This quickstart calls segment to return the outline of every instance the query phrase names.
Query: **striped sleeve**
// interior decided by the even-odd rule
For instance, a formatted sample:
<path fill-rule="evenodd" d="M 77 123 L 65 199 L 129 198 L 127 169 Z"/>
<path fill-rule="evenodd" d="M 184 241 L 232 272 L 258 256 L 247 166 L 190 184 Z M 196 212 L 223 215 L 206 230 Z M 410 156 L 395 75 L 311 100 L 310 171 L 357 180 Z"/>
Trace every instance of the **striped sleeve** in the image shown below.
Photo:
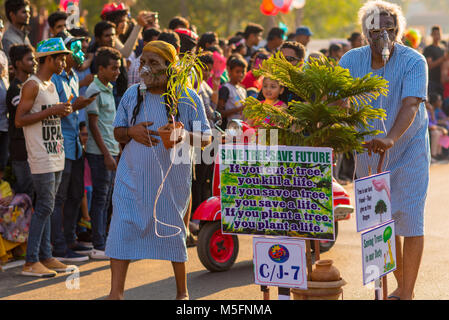
<path fill-rule="evenodd" d="M 408 97 L 415 97 L 427 100 L 428 74 L 428 68 L 426 60 L 421 56 L 415 63 L 407 64 L 410 66 L 405 74 L 402 85 L 402 94 L 401 99 Z"/>

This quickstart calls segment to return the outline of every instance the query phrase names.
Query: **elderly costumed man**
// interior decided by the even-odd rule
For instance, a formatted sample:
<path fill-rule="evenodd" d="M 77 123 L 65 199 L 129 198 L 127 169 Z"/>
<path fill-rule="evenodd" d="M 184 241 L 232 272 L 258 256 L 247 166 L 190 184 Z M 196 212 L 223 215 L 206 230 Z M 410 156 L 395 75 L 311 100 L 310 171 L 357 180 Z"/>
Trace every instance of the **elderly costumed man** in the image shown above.
<path fill-rule="evenodd" d="M 129 88 L 123 96 L 117 111 L 114 134 L 117 141 L 126 145 L 118 165 L 113 196 L 113 213 L 105 252 L 111 259 L 111 291 L 108 299 L 122 299 L 127 270 L 130 260 L 141 259 L 155 259 L 172 261 L 177 289 L 176 299 L 188 299 L 185 263 L 187 259 L 186 239 L 186 231 L 183 219 L 189 204 L 191 188 L 191 165 L 190 158 L 179 164 L 172 163 L 170 153 L 158 139 L 157 128 L 167 124 L 169 117 L 163 94 L 167 91 L 169 68 L 178 61 L 177 52 L 173 46 L 163 41 L 151 41 L 144 47 L 140 65 L 142 82 Z M 185 132 L 183 142 L 192 144 L 199 137 L 203 147 L 211 142 L 211 132 L 202 102 L 194 90 L 188 89 L 190 95 L 195 103 L 195 108 L 185 95 L 178 105 L 178 121 L 184 125 Z M 158 190 L 170 168 L 159 196 Z M 195 120 L 195 129 L 200 131 L 193 132 Z M 156 210 L 152 210 L 157 202 Z"/>
<path fill-rule="evenodd" d="M 425 58 L 415 50 L 400 44 L 405 27 L 405 18 L 397 5 L 382 1 L 370 1 L 363 6 L 359 13 L 364 35 L 370 45 L 348 51 L 340 61 L 340 66 L 349 69 L 352 77 L 362 77 L 369 73 L 383 77 L 388 80 L 389 92 L 387 97 L 380 97 L 372 103 L 374 108 L 386 109 L 387 117 L 385 121 L 379 120 L 374 123 L 374 128 L 385 132 L 366 142 L 367 153 L 357 155 L 357 176 L 360 178 L 368 175 L 368 167 L 376 168 L 380 154 L 385 153 L 385 165 L 382 170 L 391 170 L 391 196 L 392 214 L 395 221 L 396 239 L 397 269 L 394 273 L 398 286 L 388 299 L 412 299 L 422 255 L 424 243 L 424 211 L 429 179 L 430 153 L 428 131 L 428 119 L 424 103 L 427 98 L 427 66 Z M 400 236 L 404 237 L 403 244 Z"/>

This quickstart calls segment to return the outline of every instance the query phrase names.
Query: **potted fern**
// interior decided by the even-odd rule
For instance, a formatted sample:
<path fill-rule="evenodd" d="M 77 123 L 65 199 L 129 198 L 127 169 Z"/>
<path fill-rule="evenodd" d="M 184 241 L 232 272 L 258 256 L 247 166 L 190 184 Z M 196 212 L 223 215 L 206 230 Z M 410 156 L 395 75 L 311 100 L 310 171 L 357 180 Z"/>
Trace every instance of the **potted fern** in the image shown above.
<path fill-rule="evenodd" d="M 275 144 L 269 140 L 271 130 L 278 130 L 278 144 L 292 146 L 331 147 L 334 152 L 347 154 L 354 151 L 364 152 L 363 144 L 365 137 L 379 134 L 380 131 L 372 129 L 371 122 L 377 119 L 383 119 L 387 116 L 383 109 L 375 109 L 370 106 L 370 102 L 382 95 L 386 96 L 388 92 L 388 82 L 383 78 L 369 74 L 361 78 L 352 78 L 349 71 L 324 58 L 313 59 L 302 66 L 294 66 L 287 61 L 280 52 L 264 61 L 261 67 L 254 72 L 255 76 L 267 77 L 277 81 L 299 97 L 303 101 L 291 101 L 286 109 L 262 103 L 254 98 L 250 97 L 245 100 L 244 116 L 257 126 L 267 130 L 267 144 Z M 312 264 L 310 250 L 310 242 L 307 246 L 307 262 L 309 273 L 308 290 L 292 289 L 294 299 L 338 299 L 341 293 L 341 288 L 345 283 L 343 279 L 337 281 L 323 282 L 311 281 Z M 263 120 L 270 118 L 269 124 Z"/>
<path fill-rule="evenodd" d="M 195 102 L 189 93 L 189 89 L 193 89 L 195 83 L 200 83 L 203 81 L 201 68 L 205 67 L 198 58 L 198 54 L 188 52 L 183 55 L 181 59 L 170 64 L 168 68 L 168 77 L 167 90 L 163 95 L 165 104 L 168 111 L 168 123 L 162 127 L 158 128 L 158 132 L 163 143 L 166 149 L 172 148 L 182 137 L 184 126 L 181 121 L 175 121 L 178 114 L 178 104 L 181 102 L 186 103 L 196 109 Z"/>

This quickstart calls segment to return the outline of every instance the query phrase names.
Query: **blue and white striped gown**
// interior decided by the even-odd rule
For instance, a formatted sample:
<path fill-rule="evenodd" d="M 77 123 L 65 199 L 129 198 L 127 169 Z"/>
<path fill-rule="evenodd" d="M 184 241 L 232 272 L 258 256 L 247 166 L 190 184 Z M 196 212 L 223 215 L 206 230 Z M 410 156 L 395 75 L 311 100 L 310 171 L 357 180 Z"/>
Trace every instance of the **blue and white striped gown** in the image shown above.
<path fill-rule="evenodd" d="M 424 210 L 429 181 L 430 147 L 428 132 L 428 118 L 424 102 L 421 103 L 414 122 L 404 134 L 386 154 L 383 171 L 391 170 L 391 189 L 392 215 L 395 222 L 397 236 L 420 236 L 424 234 Z M 407 97 L 416 97 L 427 100 L 428 73 L 427 64 L 425 58 L 413 49 L 399 44 L 395 44 L 395 49 L 385 68 L 385 76 L 384 69 L 375 70 L 371 69 L 371 48 L 367 46 L 351 50 L 344 55 L 340 61 L 342 67 L 349 69 L 351 76 L 358 78 L 370 73 L 384 77 L 389 83 L 389 92 L 387 97 L 379 98 L 370 104 L 375 108 L 380 108 L 382 99 L 382 108 L 386 110 L 387 118 L 384 122 L 387 132 L 391 129 L 401 107 L 403 99 Z M 379 156 L 376 154 L 369 158 L 368 153 L 357 154 L 357 178 L 368 176 L 368 165 L 370 164 L 374 174 L 377 167 Z M 375 121 L 373 128 L 384 131 L 382 121 Z M 366 142 L 374 137 L 366 137 Z M 382 133 L 379 137 L 386 136 Z"/>
<path fill-rule="evenodd" d="M 118 165 L 113 196 L 113 213 L 106 245 L 106 255 L 112 258 L 123 260 L 146 259 L 155 259 L 182 262 L 187 261 L 187 250 L 185 242 L 186 233 L 183 218 L 188 208 L 191 190 L 191 163 L 173 165 L 164 186 L 156 207 L 157 219 L 165 223 L 179 228 L 171 227 L 158 223 L 157 228 L 158 234 L 162 236 L 174 235 L 181 230 L 178 235 L 169 237 L 157 237 L 155 230 L 155 221 L 153 217 L 153 210 L 157 191 L 170 165 L 170 151 L 165 149 L 161 141 L 156 147 L 147 147 L 131 139 L 124 149 Z M 149 129 L 156 130 L 167 123 L 167 115 L 162 96 L 147 93 L 136 120 L 136 124 L 147 121 L 155 122 Z M 193 121 L 200 121 L 200 125 L 194 129 L 210 133 L 210 129 L 202 102 L 196 93 L 190 92 L 196 103 L 197 110 L 182 101 L 179 105 L 180 120 L 188 131 L 193 131 Z M 137 100 L 138 83 L 127 90 L 121 100 L 114 123 L 114 127 L 132 127 L 131 119 Z"/>

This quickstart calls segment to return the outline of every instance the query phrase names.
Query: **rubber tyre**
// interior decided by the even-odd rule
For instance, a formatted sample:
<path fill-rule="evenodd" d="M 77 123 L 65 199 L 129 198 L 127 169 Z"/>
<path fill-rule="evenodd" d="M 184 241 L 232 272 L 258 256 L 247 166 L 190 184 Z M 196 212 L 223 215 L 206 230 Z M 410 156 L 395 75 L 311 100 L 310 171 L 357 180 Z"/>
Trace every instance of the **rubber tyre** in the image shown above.
<path fill-rule="evenodd" d="M 201 262 L 210 272 L 221 272 L 229 270 L 233 265 L 238 255 L 239 245 L 238 237 L 235 235 L 223 235 L 221 231 L 221 221 L 217 221 L 213 222 L 206 222 L 200 229 L 198 237 L 197 248 L 198 255 Z"/>
<path fill-rule="evenodd" d="M 323 253 L 329 251 L 334 245 L 337 239 L 338 233 L 338 221 L 336 221 L 335 224 L 335 241 L 328 241 L 324 242 L 320 241 L 320 253 Z M 311 248 L 313 252 L 315 248 L 315 241 L 311 241 Z"/>

